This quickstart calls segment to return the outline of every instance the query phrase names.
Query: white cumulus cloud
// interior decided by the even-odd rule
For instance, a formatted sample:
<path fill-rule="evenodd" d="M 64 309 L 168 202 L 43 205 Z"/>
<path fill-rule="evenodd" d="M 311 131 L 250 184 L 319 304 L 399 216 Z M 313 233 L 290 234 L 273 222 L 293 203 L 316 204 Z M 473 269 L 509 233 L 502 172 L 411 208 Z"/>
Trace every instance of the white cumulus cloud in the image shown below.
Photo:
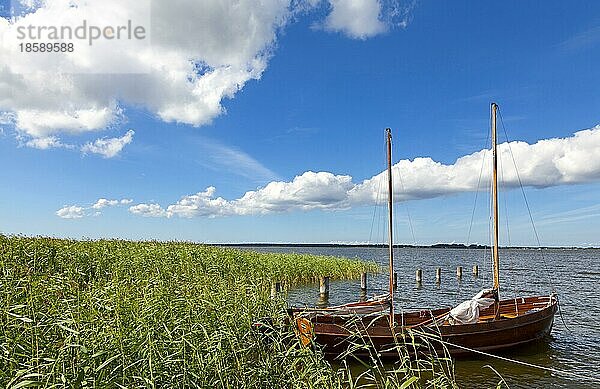
<path fill-rule="evenodd" d="M 16 112 L 15 125 L 20 129 L 26 129 L 25 133 L 35 139 L 42 137 L 57 137 L 52 135 L 58 132 L 65 133 L 74 133 L 74 134 L 106 128 L 117 119 L 121 111 L 115 108 L 104 107 L 100 108 L 79 109 L 59 112 L 50 110 L 30 109 L 23 109 Z"/>
<path fill-rule="evenodd" d="M 134 200 L 125 198 L 120 200 L 114 199 L 99 198 L 95 203 L 90 206 L 85 206 L 73 205 L 64 207 L 55 212 L 57 216 L 68 219 L 81 218 L 88 216 L 101 216 L 101 210 L 108 207 L 114 207 L 131 204 Z"/>
<path fill-rule="evenodd" d="M 600 180 L 600 161 L 596 156 L 600 147 L 600 125 L 590 129 L 576 132 L 572 137 L 541 140 L 534 144 L 518 141 L 497 145 L 501 171 L 499 175 L 505 188 L 519 187 L 519 178 L 524 186 L 543 187 L 591 182 Z M 394 191 L 396 201 L 431 198 L 454 193 L 476 191 L 480 172 L 482 173 L 482 182 L 489 182 L 491 175 L 491 153 L 486 149 L 456 159 L 454 164 L 446 165 L 428 158 L 416 158 L 412 160 L 401 160 L 393 166 L 393 177 L 396 177 Z M 372 203 L 376 198 L 378 189 L 381 185 L 380 181 L 386 179 L 386 173 L 382 172 L 356 186 L 350 194 L 353 203 Z M 487 186 L 483 185 L 478 189 L 485 190 Z"/>
<path fill-rule="evenodd" d="M 102 155 L 105 158 L 110 158 L 114 157 L 128 144 L 132 142 L 134 133 L 136 133 L 132 130 L 129 130 L 123 137 L 115 138 L 103 138 L 95 140 L 93 143 L 87 143 L 81 147 L 81 151 L 85 153 L 93 153 Z"/>
<path fill-rule="evenodd" d="M 119 200 L 110 200 L 103 198 L 101 198 L 97 200 L 97 202 L 91 207 L 94 209 L 101 209 L 107 207 L 118 205 L 120 203 Z"/>
<path fill-rule="evenodd" d="M 386 32 L 396 27 L 406 27 L 408 23 L 411 12 L 416 2 L 412 1 L 384 0 L 329 0 L 329 13 L 326 18 L 321 27 L 328 31 L 341 33 L 353 39 L 367 39 Z"/>
<path fill-rule="evenodd" d="M 85 215 L 85 209 L 82 207 L 74 205 L 70 206 L 66 206 L 56 211 L 56 215 L 60 217 L 60 218 L 69 219 L 76 219 L 83 218 Z"/>
<path fill-rule="evenodd" d="M 35 148 L 45 143 L 34 139 L 57 139 L 62 134 L 76 135 L 113 128 L 124 120 L 125 113 L 122 107 L 129 106 L 148 110 L 162 120 L 197 126 L 205 125 L 224 112 L 223 101 L 234 97 L 249 81 L 260 79 L 274 53 L 278 34 L 295 16 L 309 14 L 323 4 L 330 4 L 330 12 L 323 24 L 325 29 L 342 32 L 353 38 L 365 39 L 402 23 L 405 13 L 398 0 L 332 0 L 328 3 L 317 0 L 185 0 L 156 1 L 146 0 L 46 0 L 37 2 L 24 14 L 12 19 L 0 18 L 0 118 L 8 118 L 21 137 L 30 137 L 33 141 L 26 144 Z M 148 39 L 115 40 L 96 40 L 92 45 L 76 39 L 74 52 L 63 55 L 35 55 L 20 52 L 19 32 L 31 26 L 78 27 L 85 21 L 94 26 L 118 26 L 129 20 L 145 29 Z"/>
<path fill-rule="evenodd" d="M 167 216 L 178 215 L 176 216 L 187 217 L 202 216 L 213 217 L 221 215 L 230 215 L 235 213 L 230 203 L 221 197 L 213 198 L 216 190 L 214 187 L 208 187 L 205 191 L 183 197 L 176 203 L 168 206 L 166 213 Z"/>
<path fill-rule="evenodd" d="M 353 38 L 364 39 L 368 38 L 386 31 L 387 27 L 380 17 L 381 9 L 381 3 L 377 0 L 330 0 L 331 8 L 331 12 L 326 18 L 324 27 L 328 30 L 342 32 Z"/>
<path fill-rule="evenodd" d="M 170 216 L 160 205 L 152 203 L 154 204 L 140 204 L 133 206 L 129 207 L 129 212 L 138 215 L 146 217 L 168 217 Z"/>
<path fill-rule="evenodd" d="M 247 192 L 238 199 L 230 200 L 215 196 L 216 188 L 210 187 L 202 192 L 184 196 L 178 201 L 165 207 L 155 203 L 149 204 L 142 203 L 129 208 L 130 213 L 155 217 L 208 217 L 242 215 L 258 215 L 283 212 L 318 210 L 342 210 L 356 206 L 369 205 L 385 199 L 386 172 L 382 172 L 359 183 L 354 183 L 350 175 L 337 175 L 327 172 L 313 172 L 309 171 L 295 177 L 292 181 L 274 181 L 259 189 Z M 504 188 L 518 187 L 520 181 L 524 186 L 544 187 L 600 181 L 600 159 L 597 155 L 600 148 L 600 125 L 590 129 L 577 132 L 572 137 L 541 140 L 534 144 L 519 141 L 498 145 L 499 157 L 502 161 L 500 177 Z M 478 185 L 480 173 L 482 182 L 489 181 L 491 174 L 491 158 L 489 150 L 482 150 L 459 158 L 452 164 L 443 164 L 427 157 L 398 161 L 393 167 L 395 201 L 405 201 L 431 198 L 459 193 L 487 189 L 485 184 Z M 514 168 L 513 157 L 519 173 Z"/>
<path fill-rule="evenodd" d="M 63 133 L 76 134 L 104 129 L 118 122 L 122 114 L 121 105 L 128 104 L 148 109 L 163 120 L 190 124 L 196 126 L 206 124 L 223 112 L 222 99 L 233 97 L 249 80 L 258 79 L 266 67 L 279 29 L 286 24 L 291 12 L 291 2 L 284 0 L 177 0 L 167 1 L 113 0 L 95 1 L 46 0 L 31 12 L 11 20 L 0 17 L 0 111 L 14 114 L 13 124 L 21 134 L 35 138 L 54 136 Z M 120 24 L 124 20 L 140 21 L 140 15 L 151 15 L 146 26 L 149 40 L 130 40 L 125 44 L 95 42 L 93 46 L 78 41 L 75 52 L 63 56 L 52 55 L 36 56 L 35 61 L 18 50 L 17 29 L 29 26 L 80 26 L 83 20 L 102 26 Z M 108 74 L 106 69 L 123 64 L 131 71 Z"/>
<path fill-rule="evenodd" d="M 47 137 L 34 138 L 27 140 L 25 144 L 26 146 L 43 150 L 53 148 L 65 147 L 68 148 L 71 147 L 62 143 L 58 137 L 52 136 Z"/>
<path fill-rule="evenodd" d="M 236 214 L 262 214 L 286 211 L 293 209 L 307 210 L 320 209 L 340 209 L 350 207 L 348 193 L 354 186 L 351 175 L 337 175 L 327 172 L 316 172 L 309 171 L 295 177 L 291 182 L 274 181 L 268 184 L 263 188 L 253 191 L 246 192 L 241 198 L 232 202 Z"/>
<path fill-rule="evenodd" d="M 291 182 L 275 181 L 258 190 L 246 192 L 241 198 L 231 201 L 215 196 L 216 190 L 213 186 L 195 194 L 183 196 L 179 201 L 164 208 L 157 204 L 148 204 L 142 203 L 129 208 L 129 212 L 143 216 L 164 217 L 178 216 L 187 218 L 194 217 L 207 217 L 260 214 L 264 214 L 294 210 L 333 209 L 349 208 L 348 193 L 353 186 L 351 176 L 336 175 L 326 172 L 312 172 L 308 171 L 294 178 Z"/>

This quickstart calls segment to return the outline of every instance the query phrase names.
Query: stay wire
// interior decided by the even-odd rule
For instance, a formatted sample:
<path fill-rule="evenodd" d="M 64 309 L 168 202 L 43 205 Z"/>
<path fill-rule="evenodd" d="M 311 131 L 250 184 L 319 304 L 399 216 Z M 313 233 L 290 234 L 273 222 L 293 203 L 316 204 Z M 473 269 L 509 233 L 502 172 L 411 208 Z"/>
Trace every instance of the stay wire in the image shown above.
<path fill-rule="evenodd" d="M 387 166 L 386 155 L 387 151 L 386 144 L 386 138 L 384 135 L 382 145 L 382 154 L 381 152 L 382 160 L 382 171 L 379 176 L 378 191 L 380 199 L 378 210 L 377 230 L 378 232 L 378 243 L 383 245 L 385 244 L 388 227 L 384 220 L 386 217 L 386 203 L 384 200 L 384 190 L 387 174 Z"/>
<path fill-rule="evenodd" d="M 483 150 L 483 154 L 481 166 L 477 184 L 477 188 L 475 194 L 475 198 L 470 221 L 468 232 L 467 243 L 467 247 L 470 243 L 470 238 L 472 230 L 478 197 L 483 171 L 485 165 L 485 161 L 487 156 L 487 148 Z M 490 140 L 490 135 L 489 132 L 485 144 L 486 148 L 489 144 Z"/>
<path fill-rule="evenodd" d="M 387 202 L 389 194 L 387 192 L 387 182 L 388 178 L 387 165 L 387 137 L 386 137 L 383 144 L 383 148 L 384 152 L 382 153 L 383 159 L 383 167 L 384 165 L 383 173 L 380 180 L 380 185 L 383 189 L 382 190 L 382 195 L 385 191 L 385 196 L 381 196 L 385 199 L 385 204 L 382 204 L 380 211 L 380 220 L 383 220 L 383 223 L 378 224 L 383 225 L 381 239 L 382 244 L 385 245 L 389 234 L 389 225 L 387 207 Z"/>
<path fill-rule="evenodd" d="M 488 214 L 488 225 L 489 245 L 490 249 L 489 256 L 489 264 L 490 274 L 493 280 L 494 265 L 493 250 L 494 239 L 493 232 L 493 200 L 492 196 L 493 184 L 493 180 L 490 173 L 489 189 L 488 192 L 489 193 L 488 204 L 489 209 Z"/>
<path fill-rule="evenodd" d="M 467 246 L 469 246 L 472 229 L 474 221 L 474 217 L 476 210 L 481 183 L 486 160 L 487 159 L 488 151 L 491 141 L 491 134 L 488 132 L 487 138 L 484 144 L 484 147 L 482 155 L 482 160 L 476 189 L 474 202 L 469 225 L 467 241 L 466 242 Z M 479 281 L 480 288 L 482 288 L 484 283 L 487 282 L 486 272 L 483 272 L 484 276 L 478 279 Z M 484 248 L 483 256 L 484 260 L 487 258 L 487 248 Z"/>
<path fill-rule="evenodd" d="M 417 241 L 415 235 L 411 216 L 409 208 L 406 202 L 403 202 L 404 210 L 406 211 L 409 227 L 411 233 L 413 245 L 417 245 Z M 406 191 L 405 190 L 400 169 L 395 169 L 397 170 L 397 174 L 402 192 Z"/>
<path fill-rule="evenodd" d="M 507 236 L 507 246 L 510 247 L 511 245 L 511 241 L 509 223 L 509 217 L 506 198 L 506 195 L 503 195 L 503 206 L 505 215 L 504 217 L 505 225 Z M 504 178 L 504 168 L 502 162 L 501 153 L 498 159 L 500 163 L 500 191 L 508 192 L 506 188 L 508 187 Z"/>
<path fill-rule="evenodd" d="M 380 178 L 377 185 L 378 189 L 377 188 L 375 203 L 373 208 L 373 212 L 369 236 L 369 243 L 372 243 L 373 234 L 373 230 L 376 217 L 378 220 L 378 231 L 380 225 L 379 221 L 380 217 L 378 219 L 377 217 L 378 211 L 380 207 L 380 200 L 382 181 Z M 377 232 L 376 236 L 378 236 L 380 232 Z"/>
<path fill-rule="evenodd" d="M 541 249 L 541 244 L 540 240 L 532 215 L 528 200 L 527 199 L 522 182 L 516 162 L 512 149 L 508 135 L 503 121 L 503 117 L 501 111 L 498 109 L 501 124 L 505 135 L 507 140 L 507 143 L 513 163 L 515 168 L 516 174 L 524 201 L 527 209 L 529 217 L 536 239 L 538 247 Z M 542 249 L 540 251 L 546 274 L 552 288 L 552 292 L 556 292 L 553 281 L 548 268 L 546 259 Z"/>
<path fill-rule="evenodd" d="M 398 193 L 394 190 L 396 186 L 396 182 L 395 178 L 400 175 L 399 169 L 394 169 L 394 163 L 392 159 L 392 170 L 393 186 L 394 184 L 393 191 L 393 197 L 392 202 L 394 218 L 393 220 L 394 224 L 394 243 L 397 244 L 399 243 L 400 231 L 399 225 L 400 225 L 399 219 L 399 214 L 398 209 L 400 208 L 400 204 L 395 203 L 398 196 Z M 393 149 L 392 156 L 396 155 L 398 146 L 395 142 L 392 146 Z"/>
<path fill-rule="evenodd" d="M 504 169 L 501 151 L 498 155 L 500 178 L 500 183 L 499 187 L 500 191 L 506 193 L 502 197 L 502 203 L 504 210 L 504 215 L 503 219 L 505 223 L 507 242 L 507 247 L 511 247 L 512 245 L 510 234 L 509 216 L 506 198 L 508 194 L 508 190 L 506 189 L 508 186 L 504 178 Z M 516 286 L 518 284 L 514 279 L 514 274 L 512 277 L 508 277 L 506 282 L 509 286 L 509 289 L 512 289 L 515 296 L 517 295 Z M 507 255 L 503 255 L 503 258 L 507 258 L 508 262 L 508 269 L 513 272 L 515 268 L 514 257 L 507 252 Z M 508 144 L 508 138 L 507 141 Z"/>

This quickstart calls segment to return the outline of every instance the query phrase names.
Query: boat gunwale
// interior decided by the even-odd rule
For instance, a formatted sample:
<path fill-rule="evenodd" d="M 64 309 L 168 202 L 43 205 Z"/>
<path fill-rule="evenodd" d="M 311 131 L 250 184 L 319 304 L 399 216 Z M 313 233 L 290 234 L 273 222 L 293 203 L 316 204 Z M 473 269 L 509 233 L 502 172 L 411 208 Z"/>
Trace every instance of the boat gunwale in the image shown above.
<path fill-rule="evenodd" d="M 531 296 L 527 297 L 519 297 L 518 299 L 530 300 L 541 299 L 548 299 L 544 307 L 536 310 L 531 310 L 521 313 L 517 316 L 513 317 L 501 317 L 500 319 L 467 324 L 455 324 L 425 325 L 422 323 L 417 323 L 413 325 L 403 325 L 397 327 L 403 329 L 426 328 L 430 329 L 434 328 L 448 330 L 450 330 L 442 336 L 457 336 L 482 334 L 506 330 L 512 328 L 517 328 L 521 327 L 544 320 L 549 316 L 553 317 L 557 310 L 558 300 L 553 296 Z M 320 326 L 322 325 L 333 326 L 343 329 L 344 333 L 340 332 L 327 332 L 331 334 L 338 334 L 343 336 L 347 336 L 353 334 L 343 325 L 348 323 L 347 318 L 352 315 L 319 315 L 311 319 L 314 326 Z M 426 321 L 431 319 L 420 316 L 424 312 L 431 312 L 433 317 L 449 312 L 452 308 L 443 308 L 429 311 L 419 311 L 395 314 L 400 319 L 418 315 Z M 372 315 L 354 315 L 357 321 L 364 321 L 368 319 L 371 323 L 363 328 L 368 332 L 374 328 L 372 326 L 378 324 L 374 321 L 382 320 L 386 320 L 386 316 L 381 314 L 376 319 Z M 369 333 L 369 336 L 376 337 L 385 337 L 391 334 L 379 335 Z M 469 327 L 482 330 L 468 332 Z M 516 299 L 507 299 L 500 302 L 512 302 Z M 533 320 L 531 320 L 535 315 L 540 317 Z M 432 314 L 436 311 L 436 315 Z M 320 333 L 315 331 L 317 335 Z"/>
<path fill-rule="evenodd" d="M 459 357 L 469 355 L 474 352 L 481 351 L 503 350 L 539 341 L 549 334 L 553 325 L 555 312 L 558 308 L 557 301 L 554 297 L 551 303 L 546 307 L 538 311 L 525 313 L 521 318 L 526 316 L 527 320 L 521 320 L 517 323 L 514 318 L 505 319 L 496 321 L 496 324 L 502 320 L 502 326 L 488 326 L 482 327 L 482 325 L 494 323 L 476 323 L 471 325 L 482 330 L 477 332 L 444 333 L 443 331 L 424 333 L 422 337 L 427 337 L 431 343 L 446 345 L 451 355 Z M 493 344 L 473 344 L 469 345 L 461 344 L 463 338 L 470 338 L 487 339 L 491 337 L 500 337 L 502 333 L 519 330 L 524 327 L 541 328 L 533 336 L 521 338 L 507 343 Z M 394 347 L 395 340 L 401 337 L 401 331 L 395 333 L 379 334 L 367 331 L 363 334 L 370 339 L 372 343 L 378 345 L 380 355 L 385 358 L 396 357 L 398 352 L 391 350 L 385 352 L 385 348 Z M 357 334 L 349 331 L 342 326 L 334 324 L 324 324 L 328 326 L 333 326 L 343 329 L 344 333 L 335 331 L 314 331 L 316 338 L 322 337 L 339 340 L 329 343 L 334 345 L 334 351 L 325 347 L 324 354 L 340 354 L 336 349 L 342 345 L 352 336 Z M 463 325 L 446 325 L 442 329 L 456 328 L 465 329 Z M 431 329 L 440 329 L 443 327 L 427 327 Z M 416 338 L 420 337 L 420 333 L 416 333 Z M 394 343 L 385 341 L 394 339 Z M 356 355 L 363 355 L 360 351 Z M 532 320 L 532 316 L 538 316 Z"/>

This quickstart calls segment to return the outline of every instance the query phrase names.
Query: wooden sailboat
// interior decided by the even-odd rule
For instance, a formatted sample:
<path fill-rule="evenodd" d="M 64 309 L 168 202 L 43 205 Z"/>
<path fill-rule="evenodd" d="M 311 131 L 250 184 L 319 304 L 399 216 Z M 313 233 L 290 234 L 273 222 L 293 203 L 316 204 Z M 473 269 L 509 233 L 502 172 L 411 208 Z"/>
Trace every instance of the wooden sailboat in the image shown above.
<path fill-rule="evenodd" d="M 493 187 L 493 262 L 494 266 L 493 288 L 460 305 L 454 309 L 448 308 L 395 313 L 393 301 L 393 195 L 391 153 L 391 130 L 387 128 L 387 155 L 389 230 L 389 314 L 373 315 L 374 311 L 348 310 L 346 305 L 344 309 L 322 310 L 291 309 L 290 314 L 295 323 L 301 339 L 305 343 L 313 341 L 322 346 L 325 353 L 336 355 L 344 353 L 358 334 L 369 341 L 382 357 L 397 357 L 398 353 L 395 347 L 408 331 L 427 340 L 437 349 L 445 349 L 454 355 L 467 354 L 474 351 L 489 351 L 510 348 L 539 340 L 550 333 L 557 308 L 557 299 L 555 295 L 522 297 L 500 300 L 498 233 L 497 155 L 496 146 L 496 118 L 497 106 L 494 102 L 491 106 L 492 123 Z M 461 314 L 469 313 L 469 320 L 461 321 Z M 367 352 L 363 348 L 354 353 Z M 355 307 L 361 307 L 360 303 L 354 303 Z"/>

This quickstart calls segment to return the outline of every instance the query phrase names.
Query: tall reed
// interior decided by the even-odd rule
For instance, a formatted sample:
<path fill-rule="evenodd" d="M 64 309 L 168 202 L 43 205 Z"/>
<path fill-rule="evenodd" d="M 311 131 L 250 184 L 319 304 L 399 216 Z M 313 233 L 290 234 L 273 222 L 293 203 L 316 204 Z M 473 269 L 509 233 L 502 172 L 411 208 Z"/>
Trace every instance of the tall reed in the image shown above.
<path fill-rule="evenodd" d="M 251 324 L 257 317 L 270 316 L 283 322 L 285 301 L 269 297 L 270 282 L 275 279 L 291 286 L 312 281 L 317 276 L 327 274 L 334 278 L 355 278 L 363 271 L 378 271 L 376 264 L 357 260 L 296 254 L 265 254 L 180 242 L 134 242 L 118 240 L 82 241 L 0 235 L 0 387 L 154 387 L 251 388 L 274 387 L 347 387 L 351 381 L 347 370 L 333 368 L 317 350 L 300 347 L 292 331 L 284 327 L 270 343 L 251 329 Z"/>

